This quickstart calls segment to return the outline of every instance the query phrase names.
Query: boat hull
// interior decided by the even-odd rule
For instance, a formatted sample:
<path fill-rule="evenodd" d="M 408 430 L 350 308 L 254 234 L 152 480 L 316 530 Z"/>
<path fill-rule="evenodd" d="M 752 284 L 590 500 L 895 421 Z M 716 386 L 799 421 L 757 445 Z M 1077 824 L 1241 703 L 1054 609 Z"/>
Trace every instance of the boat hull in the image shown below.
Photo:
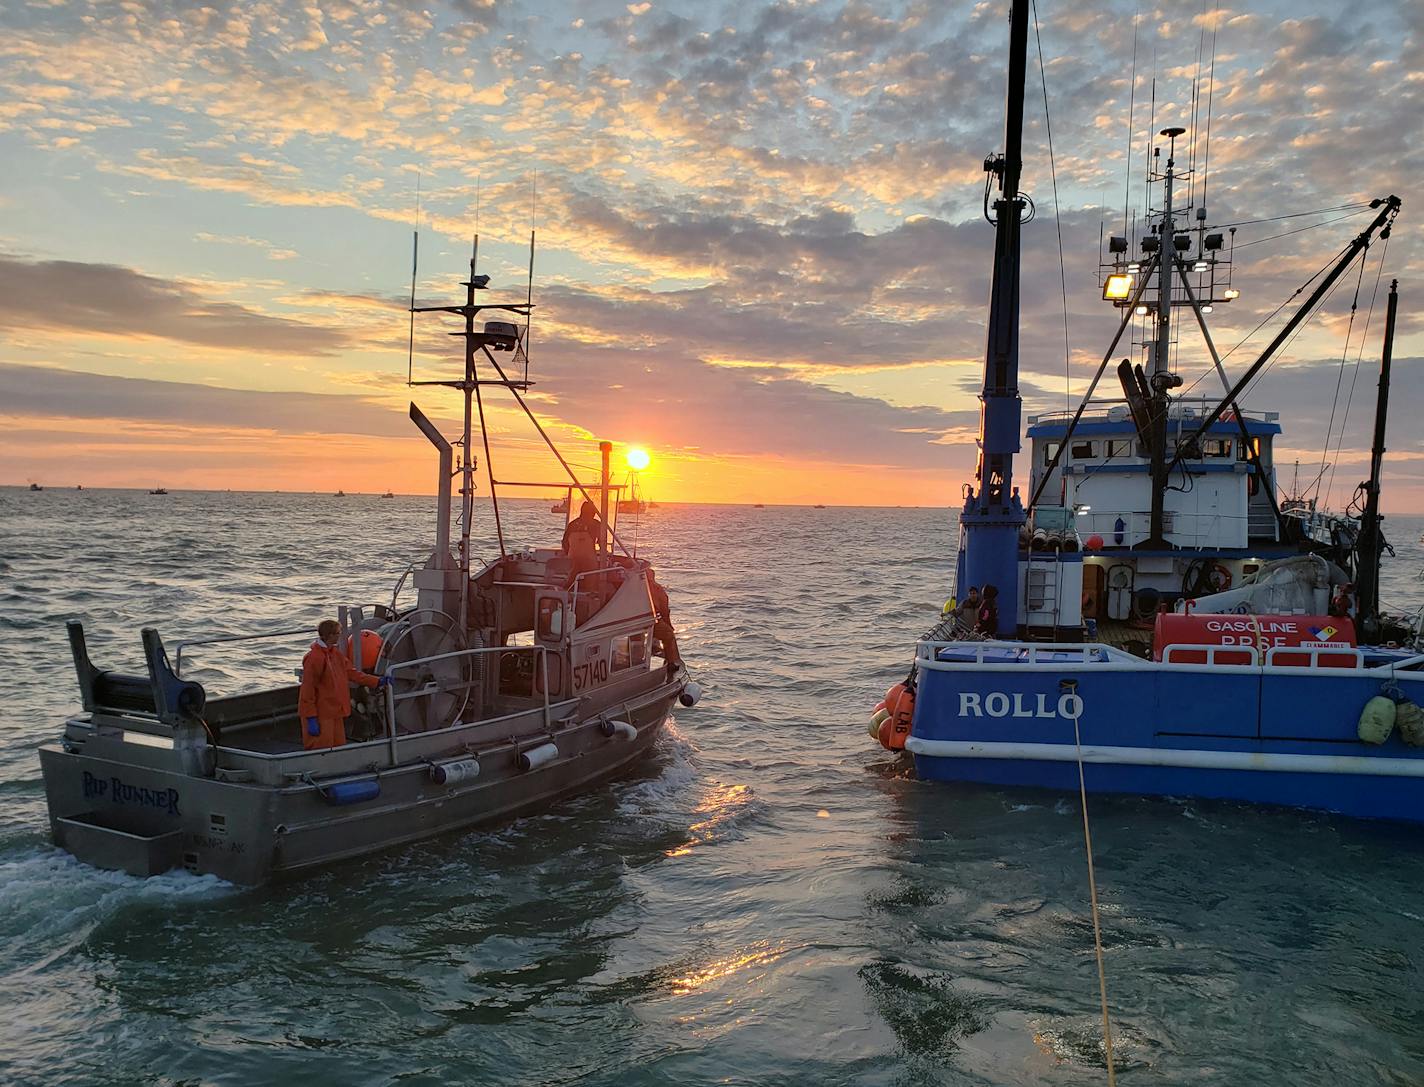
<path fill-rule="evenodd" d="M 1077 791 L 1080 751 L 1084 785 L 1092 792 L 1205 797 L 1324 810 L 1360 817 L 1424 822 L 1424 749 L 1407 746 L 1397 735 L 1380 745 L 1361 743 L 1356 730 L 1363 705 L 1392 680 L 1409 699 L 1424 702 L 1424 673 L 1404 670 L 1419 663 L 1365 668 L 1181 665 L 1142 661 L 1098 646 L 1037 653 L 1009 643 L 990 643 L 990 649 L 951 650 L 948 655 L 973 658 L 942 661 L 943 646 L 922 657 L 914 721 L 907 745 L 920 778 Z"/>
<path fill-rule="evenodd" d="M 96 744 L 51 743 L 39 750 L 54 842 L 86 863 L 145 876 L 179 867 L 249 886 L 299 876 L 321 866 L 374 853 L 441 834 L 502 821 L 537 810 L 624 773 L 651 750 L 683 685 L 679 681 L 620 709 L 617 718 L 633 727 L 606 734 L 607 712 L 545 732 L 517 734 L 517 722 L 497 741 L 480 743 L 475 723 L 464 743 L 454 729 L 445 761 L 473 758 L 480 768 L 472 778 L 438 785 L 431 770 L 440 759 L 423 757 L 368 771 L 269 783 L 190 774 L 164 766 L 165 750 L 144 743 L 103 745 L 101 754 L 87 753 Z M 548 762 L 532 766 L 520 762 L 532 749 L 552 743 L 557 752 Z M 365 745 L 349 745 L 351 750 L 334 749 L 331 754 L 346 758 Z"/>

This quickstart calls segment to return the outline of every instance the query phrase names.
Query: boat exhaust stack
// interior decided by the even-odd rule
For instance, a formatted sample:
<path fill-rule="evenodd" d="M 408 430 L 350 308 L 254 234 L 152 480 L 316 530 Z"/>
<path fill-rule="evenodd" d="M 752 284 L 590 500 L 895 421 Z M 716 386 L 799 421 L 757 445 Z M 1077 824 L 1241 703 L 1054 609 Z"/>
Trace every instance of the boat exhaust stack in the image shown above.
<path fill-rule="evenodd" d="M 450 519 L 452 501 L 453 447 L 413 401 L 409 408 L 410 418 L 440 453 L 437 498 L 436 554 L 436 566 L 443 568 L 449 565 Z"/>

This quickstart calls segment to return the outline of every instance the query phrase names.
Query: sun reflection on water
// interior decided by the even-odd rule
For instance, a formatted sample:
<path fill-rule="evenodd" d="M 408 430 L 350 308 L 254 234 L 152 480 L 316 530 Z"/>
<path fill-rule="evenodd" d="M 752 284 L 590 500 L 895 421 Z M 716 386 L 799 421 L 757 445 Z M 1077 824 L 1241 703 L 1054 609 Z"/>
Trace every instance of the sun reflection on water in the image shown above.
<path fill-rule="evenodd" d="M 667 857 L 685 856 L 698 846 L 707 844 L 717 839 L 723 829 L 740 817 L 752 800 L 752 792 L 748 786 L 741 784 L 719 784 L 712 787 L 706 797 L 693 811 L 693 815 L 702 817 L 688 826 L 687 833 L 690 839 L 681 845 L 665 851 Z"/>

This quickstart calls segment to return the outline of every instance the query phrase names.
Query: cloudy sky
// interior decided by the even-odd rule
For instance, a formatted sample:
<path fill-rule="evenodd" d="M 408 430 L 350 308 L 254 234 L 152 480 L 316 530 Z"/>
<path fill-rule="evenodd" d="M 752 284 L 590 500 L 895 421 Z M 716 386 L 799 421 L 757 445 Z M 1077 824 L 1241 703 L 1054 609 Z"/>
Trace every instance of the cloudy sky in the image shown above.
<path fill-rule="evenodd" d="M 992 231 L 980 217 L 984 155 L 1001 147 L 1006 2 L 506 3 L 489 0 L 353 0 L 337 3 L 16 0 L 0 9 L 0 483 L 431 490 L 430 455 L 404 415 L 410 251 L 420 185 L 420 299 L 450 300 L 478 230 L 481 267 L 505 299 L 524 297 L 530 229 L 538 230 L 530 402 L 576 462 L 592 463 L 597 438 L 653 450 L 652 496 L 691 500 L 949 504 L 972 466 Z M 1424 4 L 1263 0 L 1248 7 L 1039 0 L 1044 75 L 1031 40 L 1025 182 L 1039 213 L 1025 231 L 1023 392 L 1029 413 L 1064 406 L 1065 352 L 1057 225 L 1065 247 L 1071 387 L 1080 391 L 1106 348 L 1114 318 L 1097 293 L 1098 236 L 1141 214 L 1150 130 L 1199 120 L 1183 154 L 1196 165 L 1190 193 L 1214 224 L 1238 223 L 1235 279 L 1242 299 L 1214 313 L 1215 337 L 1239 373 L 1282 320 L 1251 331 L 1368 222 L 1367 200 L 1396 191 L 1406 204 L 1388 247 L 1377 243 L 1249 396 L 1248 407 L 1282 411 L 1287 434 L 1277 459 L 1315 475 L 1335 404 L 1330 446 L 1342 444 L 1335 505 L 1362 475 L 1388 280 L 1404 290 L 1388 507 L 1424 511 L 1424 400 L 1419 177 L 1424 170 Z M 502 403 L 492 415 L 506 477 L 552 477 L 528 426 Z M 417 336 L 417 371 L 446 373 L 451 341 L 430 321 Z M 1183 335 L 1178 365 L 1191 382 L 1206 358 L 1196 338 Z M 449 430 L 457 411 L 436 389 L 415 396 Z M 1044 78 L 1058 175 L 1056 203 L 1045 133 Z"/>

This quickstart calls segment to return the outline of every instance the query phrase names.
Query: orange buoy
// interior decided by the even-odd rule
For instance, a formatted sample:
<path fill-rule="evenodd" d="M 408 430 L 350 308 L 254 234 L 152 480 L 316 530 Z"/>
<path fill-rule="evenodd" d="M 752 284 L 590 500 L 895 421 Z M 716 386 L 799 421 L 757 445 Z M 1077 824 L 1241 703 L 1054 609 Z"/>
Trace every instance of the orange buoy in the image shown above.
<path fill-rule="evenodd" d="M 360 643 L 361 651 L 360 668 L 364 671 L 369 671 L 374 668 L 383 647 L 383 642 L 381 638 L 374 630 L 367 629 L 360 632 L 361 639 Z M 356 658 L 353 649 L 352 639 L 348 637 L 345 644 L 345 650 L 348 658 L 354 662 Z"/>
<path fill-rule="evenodd" d="M 915 699 L 914 692 L 909 689 L 902 689 L 897 698 L 892 701 L 887 701 L 887 707 L 891 712 L 885 724 L 889 726 L 886 747 L 891 750 L 902 750 L 911 731 Z M 887 736 L 882 725 L 882 736 Z"/>

